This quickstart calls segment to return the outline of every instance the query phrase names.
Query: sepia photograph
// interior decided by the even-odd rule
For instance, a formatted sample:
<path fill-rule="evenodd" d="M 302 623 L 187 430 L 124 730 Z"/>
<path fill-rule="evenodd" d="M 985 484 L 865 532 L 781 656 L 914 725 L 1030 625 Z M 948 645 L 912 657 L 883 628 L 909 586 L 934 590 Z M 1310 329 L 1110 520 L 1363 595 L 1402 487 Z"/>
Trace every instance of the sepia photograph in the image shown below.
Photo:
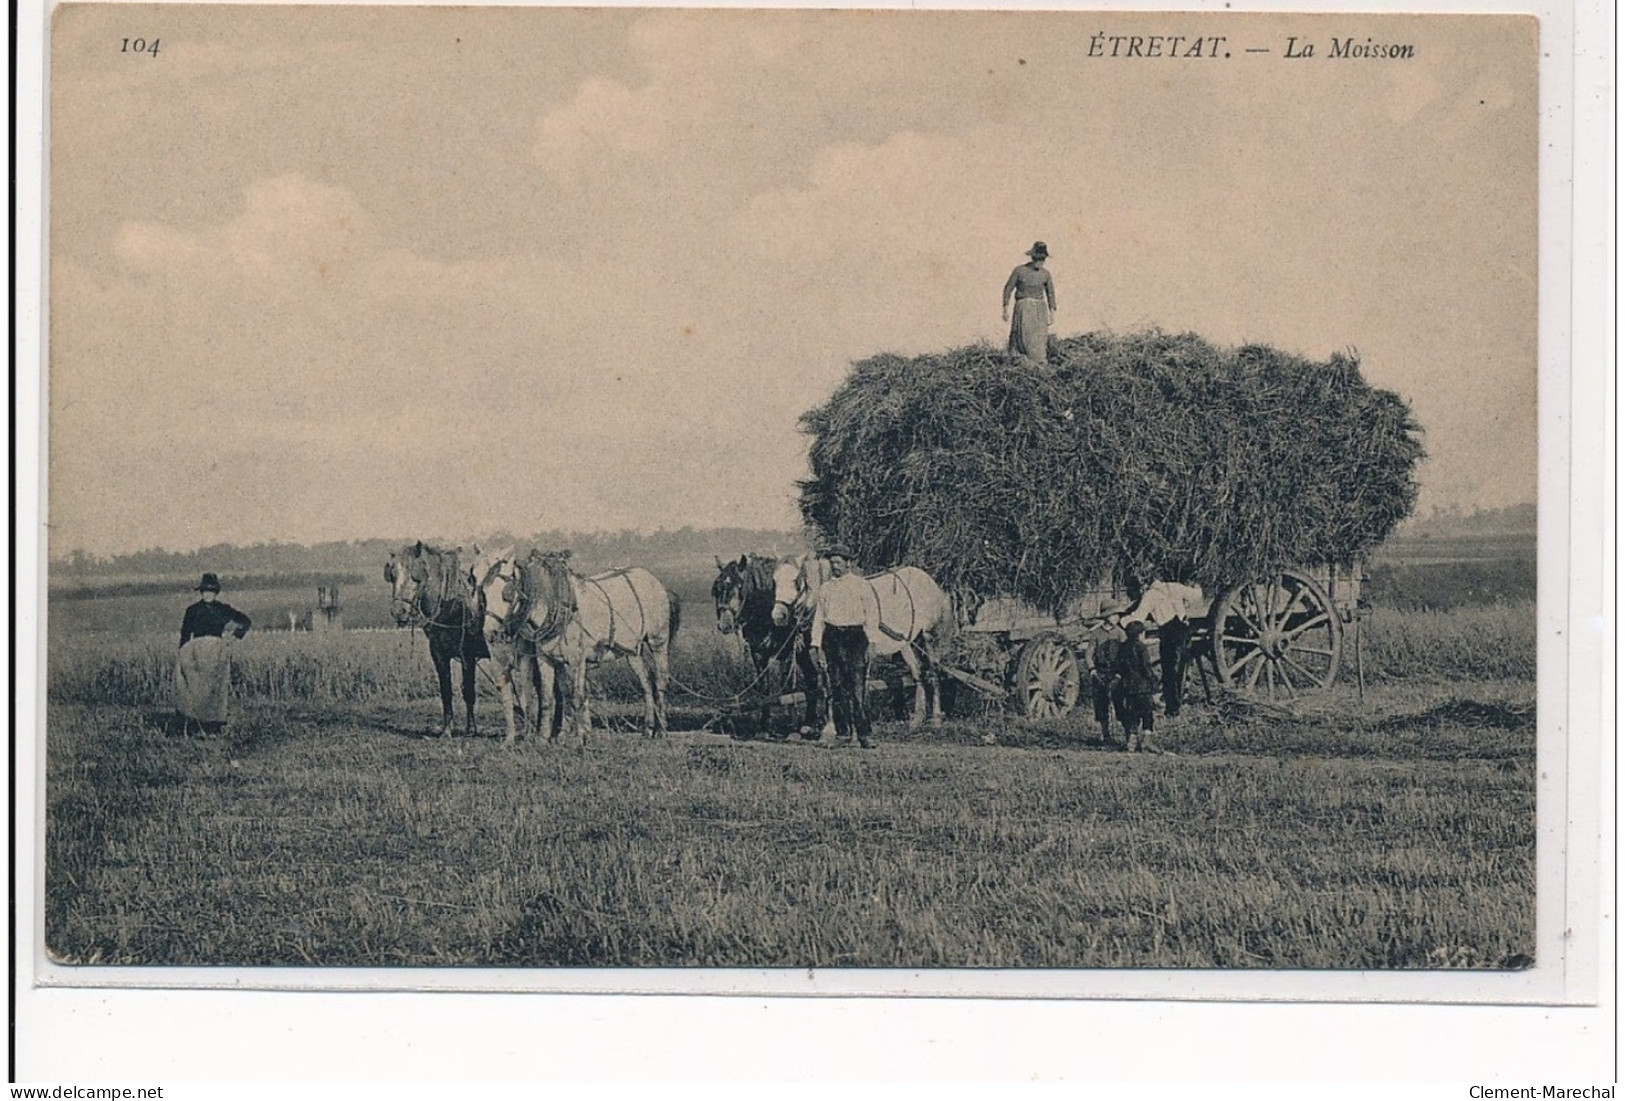
<path fill-rule="evenodd" d="M 553 988 L 610 981 L 761 989 L 807 977 L 975 991 L 1015 971 L 1015 988 L 1291 971 L 1300 997 L 1368 972 L 1395 973 L 1468 998 L 1524 999 L 1559 931 L 1537 924 L 1541 753 L 1564 751 L 1538 704 L 1539 554 L 1540 21 L 1524 15 L 62 4 L 49 21 L 39 954 L 51 983 L 184 982 L 176 969 L 248 969 L 237 982 L 331 984 L 355 968 Z M 1512 985 L 1449 987 L 1459 973 Z"/>

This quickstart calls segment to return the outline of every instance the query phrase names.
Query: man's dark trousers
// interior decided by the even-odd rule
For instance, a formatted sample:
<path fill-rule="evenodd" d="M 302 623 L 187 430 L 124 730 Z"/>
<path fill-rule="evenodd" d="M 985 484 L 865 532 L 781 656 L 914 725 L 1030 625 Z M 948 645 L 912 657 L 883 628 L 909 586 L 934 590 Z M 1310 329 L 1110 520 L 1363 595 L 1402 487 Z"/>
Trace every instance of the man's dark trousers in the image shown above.
<path fill-rule="evenodd" d="M 1166 714 L 1171 717 L 1178 715 L 1181 709 L 1184 681 L 1189 662 L 1192 628 L 1188 621 L 1182 618 L 1173 620 L 1161 626 L 1158 632 L 1161 664 L 1162 692 Z"/>
<path fill-rule="evenodd" d="M 838 738 L 850 738 L 855 729 L 859 741 L 868 744 L 872 732 L 866 706 L 867 690 L 867 634 L 864 627 L 825 627 L 823 645 L 829 672 L 832 712 Z"/>

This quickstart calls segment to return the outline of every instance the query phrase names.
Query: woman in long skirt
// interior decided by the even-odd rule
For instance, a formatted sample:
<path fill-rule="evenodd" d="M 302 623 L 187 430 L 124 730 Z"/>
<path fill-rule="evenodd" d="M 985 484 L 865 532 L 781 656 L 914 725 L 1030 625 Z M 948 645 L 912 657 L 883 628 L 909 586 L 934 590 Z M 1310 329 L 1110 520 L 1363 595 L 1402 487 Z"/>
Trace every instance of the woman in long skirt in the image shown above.
<path fill-rule="evenodd" d="M 1002 317 L 1011 323 L 1008 350 L 1012 357 L 1036 365 L 1046 365 L 1049 323 L 1056 308 L 1052 275 L 1043 267 L 1047 256 L 1047 244 L 1039 240 L 1028 250 L 1029 262 L 1014 269 L 1004 287 Z M 1012 294 L 1015 300 L 1015 314 L 1012 322 L 1010 309 Z"/>
<path fill-rule="evenodd" d="M 195 722 L 208 735 L 221 734 L 226 722 L 230 683 L 230 662 L 224 635 L 229 628 L 238 640 L 245 636 L 252 623 L 247 616 L 218 599 L 221 588 L 217 574 L 204 573 L 197 589 L 201 598 L 186 610 L 183 620 L 176 672 L 176 705 L 185 729 L 190 731 Z"/>

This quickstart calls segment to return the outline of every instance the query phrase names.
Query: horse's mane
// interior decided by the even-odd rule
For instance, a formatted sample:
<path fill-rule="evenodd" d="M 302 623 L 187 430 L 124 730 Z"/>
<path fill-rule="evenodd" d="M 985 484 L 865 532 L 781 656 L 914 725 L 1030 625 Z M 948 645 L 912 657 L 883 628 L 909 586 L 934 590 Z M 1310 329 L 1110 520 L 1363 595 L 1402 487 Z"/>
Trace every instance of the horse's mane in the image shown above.
<path fill-rule="evenodd" d="M 536 641 L 556 637 L 577 613 L 578 607 L 569 564 L 570 550 L 546 551 L 532 550 L 525 559 L 515 561 L 520 596 L 510 611 L 510 631 L 517 631 L 524 628 L 530 609 L 535 606 L 539 597 L 545 599 L 547 611 L 544 621 L 528 630 Z"/>
<path fill-rule="evenodd" d="M 802 592 L 808 593 L 831 579 L 829 571 L 828 560 L 815 553 L 807 553 L 799 558 L 798 579 L 798 586 Z"/>
<path fill-rule="evenodd" d="M 773 578 L 774 571 L 781 560 L 775 557 L 755 554 L 747 555 L 747 564 L 741 575 L 747 600 L 753 594 L 767 593 L 770 597 L 774 590 Z"/>

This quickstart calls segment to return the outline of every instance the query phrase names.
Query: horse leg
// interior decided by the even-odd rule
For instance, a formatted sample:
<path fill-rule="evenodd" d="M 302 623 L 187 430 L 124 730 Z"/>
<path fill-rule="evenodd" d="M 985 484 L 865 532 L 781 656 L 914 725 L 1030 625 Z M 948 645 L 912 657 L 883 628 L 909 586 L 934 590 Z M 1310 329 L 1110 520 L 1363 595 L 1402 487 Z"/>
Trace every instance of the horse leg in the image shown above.
<path fill-rule="evenodd" d="M 927 707 L 926 692 L 920 660 L 912 645 L 905 645 L 900 653 L 914 681 L 915 697 L 913 708 L 908 720 L 908 729 L 913 730 L 918 729 L 924 718 Z"/>
<path fill-rule="evenodd" d="M 804 738 L 822 729 L 822 737 L 826 740 L 834 736 L 833 718 L 828 709 L 827 694 L 823 692 L 822 674 L 813 660 L 809 647 L 797 644 L 795 658 L 804 685 L 805 707 L 801 732 Z"/>
<path fill-rule="evenodd" d="M 515 657 L 500 663 L 493 661 L 493 666 L 497 667 L 497 678 L 499 694 L 505 722 L 505 736 L 503 742 L 505 746 L 512 745 L 516 739 L 515 715 L 516 705 L 515 696 L 516 692 L 513 675 Z"/>
<path fill-rule="evenodd" d="M 558 741 L 564 708 L 558 705 L 556 699 L 560 690 L 556 678 L 556 672 L 553 663 L 538 655 L 535 659 L 533 674 L 538 703 L 532 719 L 533 731 L 539 739 L 545 729 L 549 741 Z"/>
<path fill-rule="evenodd" d="M 755 673 L 755 682 L 759 688 L 766 684 L 766 673 L 769 663 L 768 655 L 759 653 L 753 650 L 751 654 Z M 765 736 L 770 730 L 772 708 L 768 696 L 764 694 L 759 713 L 758 731 Z M 781 683 L 786 679 L 781 665 L 779 677 Z"/>
<path fill-rule="evenodd" d="M 929 702 L 929 722 L 933 729 L 940 729 L 943 723 L 943 712 L 941 696 L 941 677 L 936 647 L 928 642 L 923 634 L 917 641 L 922 670 Z"/>
<path fill-rule="evenodd" d="M 584 658 L 580 668 L 579 686 L 575 693 L 575 697 L 579 709 L 577 713 L 582 741 L 584 745 L 588 733 L 592 727 L 593 723 L 587 679 L 587 664 Z"/>
<path fill-rule="evenodd" d="M 476 699 L 476 672 L 478 659 L 465 653 L 461 660 L 463 687 L 462 692 L 465 704 L 467 736 L 471 738 L 476 736 L 477 732 L 475 711 Z"/>
<path fill-rule="evenodd" d="M 533 736 L 536 730 L 539 702 L 537 679 L 537 657 L 532 653 L 522 653 L 516 646 L 510 668 L 510 677 L 514 679 L 514 690 L 525 736 Z"/>
<path fill-rule="evenodd" d="M 645 711 L 643 732 L 645 736 L 654 736 L 656 732 L 656 724 L 655 701 L 649 666 L 648 644 L 640 643 L 638 649 L 628 656 L 628 661 L 640 684 L 644 699 Z"/>
<path fill-rule="evenodd" d="M 589 737 L 592 724 L 587 676 L 588 670 L 587 658 L 583 655 L 577 662 L 573 671 L 573 691 L 577 709 L 577 734 L 580 744 L 584 747 Z"/>
<path fill-rule="evenodd" d="M 669 645 L 663 645 L 653 649 L 651 670 L 655 697 L 656 734 L 663 735 L 669 731 L 669 712 L 668 708 L 670 675 L 669 662 Z"/>
<path fill-rule="evenodd" d="M 431 655 L 438 681 L 443 713 L 442 722 L 439 734 L 440 738 L 453 735 L 452 687 L 450 666 L 451 662 L 450 654 L 436 647 L 432 648 Z"/>
<path fill-rule="evenodd" d="M 588 709 L 586 677 L 586 653 L 578 649 L 576 654 L 560 658 L 561 681 L 565 686 L 566 725 L 570 730 L 569 740 L 584 747 L 591 721 Z"/>

